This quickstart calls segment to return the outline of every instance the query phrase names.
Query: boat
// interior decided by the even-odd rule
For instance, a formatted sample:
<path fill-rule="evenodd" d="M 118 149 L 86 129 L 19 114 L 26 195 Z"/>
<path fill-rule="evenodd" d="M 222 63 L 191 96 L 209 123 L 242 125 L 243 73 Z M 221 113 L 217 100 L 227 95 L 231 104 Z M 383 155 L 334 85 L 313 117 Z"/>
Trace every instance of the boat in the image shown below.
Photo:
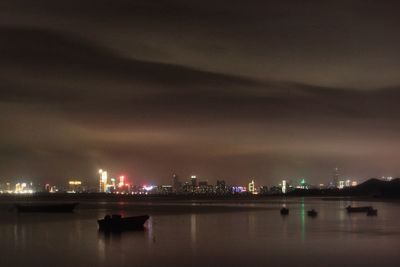
<path fill-rule="evenodd" d="M 373 209 L 373 207 L 371 206 L 354 207 L 349 206 L 347 207 L 346 208 L 347 212 L 351 213 L 354 212 L 368 212 L 368 211 Z"/>
<path fill-rule="evenodd" d="M 316 217 L 318 214 L 318 212 L 313 209 L 308 211 L 307 212 L 308 216 L 312 217 Z"/>
<path fill-rule="evenodd" d="M 37 212 L 56 213 L 60 213 L 73 212 L 74 208 L 80 203 L 24 203 L 22 204 L 15 204 L 15 208 L 16 207 L 18 212 Z"/>
<path fill-rule="evenodd" d="M 367 211 L 367 216 L 377 216 L 377 209 L 371 209 Z"/>
<path fill-rule="evenodd" d="M 281 215 L 288 215 L 289 213 L 289 209 L 284 207 L 282 207 L 280 211 Z"/>
<path fill-rule="evenodd" d="M 118 232 L 126 230 L 139 230 L 144 228 L 144 223 L 149 219 L 149 215 L 145 215 L 130 217 L 123 217 L 120 215 L 107 215 L 103 218 L 105 219 L 98 220 L 99 230 L 101 231 L 110 232 L 108 231 L 114 232 Z"/>

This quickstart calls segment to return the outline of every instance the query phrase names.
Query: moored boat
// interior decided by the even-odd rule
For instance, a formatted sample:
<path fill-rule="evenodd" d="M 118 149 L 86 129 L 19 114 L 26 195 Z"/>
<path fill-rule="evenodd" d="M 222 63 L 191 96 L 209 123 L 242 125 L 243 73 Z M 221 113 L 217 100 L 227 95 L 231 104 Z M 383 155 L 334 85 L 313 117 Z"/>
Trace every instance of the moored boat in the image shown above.
<path fill-rule="evenodd" d="M 284 207 L 282 207 L 280 211 L 281 215 L 288 215 L 289 213 L 289 209 Z"/>
<path fill-rule="evenodd" d="M 354 207 L 349 206 L 347 207 L 346 208 L 347 212 L 351 213 L 354 212 L 368 212 L 368 211 L 373 209 L 373 207 L 371 206 Z"/>
<path fill-rule="evenodd" d="M 103 218 L 105 219 L 98 220 L 99 228 L 100 231 L 104 231 L 119 232 L 121 231 L 128 230 L 143 229 L 144 225 L 145 222 L 149 219 L 149 215 L 145 215 L 130 217 L 123 217 L 120 215 L 107 215 Z"/>
<path fill-rule="evenodd" d="M 367 211 L 367 216 L 377 216 L 377 209 L 371 209 Z"/>
<path fill-rule="evenodd" d="M 16 209 L 17 208 L 18 212 L 38 212 L 55 213 L 59 213 L 72 212 L 74 209 L 78 204 L 79 203 L 18 203 L 20 204 L 15 204 Z"/>
<path fill-rule="evenodd" d="M 316 217 L 318 214 L 318 212 L 313 209 L 308 211 L 307 212 L 308 216 L 312 217 Z"/>

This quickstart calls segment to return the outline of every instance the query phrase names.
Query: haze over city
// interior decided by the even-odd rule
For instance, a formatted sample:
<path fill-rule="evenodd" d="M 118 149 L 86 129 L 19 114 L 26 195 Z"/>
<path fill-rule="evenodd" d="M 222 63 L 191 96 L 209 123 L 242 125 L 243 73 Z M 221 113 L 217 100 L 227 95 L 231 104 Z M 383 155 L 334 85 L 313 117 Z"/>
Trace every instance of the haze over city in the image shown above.
<path fill-rule="evenodd" d="M 0 237 L 0 267 L 129 267 L 222 267 L 226 266 L 343 267 L 400 267 L 400 166 L 399 162 L 400 140 L 400 33 L 400 0 L 257 0 L 251 1 L 167 0 L 0 0 Z"/>
<path fill-rule="evenodd" d="M 173 172 L 187 178 L 194 174 L 209 180 L 223 179 L 233 184 L 247 183 L 250 177 L 254 177 L 258 184 L 275 184 L 284 179 L 308 178 L 312 183 L 329 182 L 334 167 L 340 167 L 342 175 L 360 180 L 372 177 L 399 176 L 398 153 L 400 146 L 398 101 L 400 96 L 398 16 L 399 3 L 395 1 L 380 1 L 378 9 L 374 1 L 257 1 L 244 5 L 239 1 L 220 2 L 210 1 L 74 1 L 30 1 L 4 0 L 0 5 L 0 180 L 18 177 L 58 183 L 73 177 L 96 181 L 98 168 L 103 168 L 126 174 L 135 182 L 168 183 Z"/>

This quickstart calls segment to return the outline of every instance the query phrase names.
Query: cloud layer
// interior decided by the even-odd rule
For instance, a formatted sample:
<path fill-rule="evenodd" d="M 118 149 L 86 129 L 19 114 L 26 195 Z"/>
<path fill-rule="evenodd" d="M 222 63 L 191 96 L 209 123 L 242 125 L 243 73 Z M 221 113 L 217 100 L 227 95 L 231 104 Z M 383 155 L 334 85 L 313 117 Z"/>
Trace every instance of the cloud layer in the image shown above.
<path fill-rule="evenodd" d="M 134 4 L 130 1 L 43 1 L 3 1 L 0 7 L 0 125 L 1 132 L 0 178 L 30 177 L 43 181 L 62 181 L 70 177 L 80 177 L 95 181 L 96 169 L 100 167 L 127 173 L 138 182 L 169 182 L 170 173 L 175 172 L 185 177 L 194 172 L 204 179 L 224 178 L 232 183 L 241 183 L 253 175 L 260 184 L 272 184 L 283 178 L 310 177 L 312 182 L 327 181 L 334 167 L 340 166 L 346 175 L 361 178 L 380 175 L 397 175 L 400 171 L 397 164 L 399 113 L 396 106 L 400 99 L 398 70 L 400 41 L 397 34 L 398 18 L 394 12 L 395 2 L 383 1 L 376 9 L 374 1 L 349 1 L 345 4 L 309 1 L 301 5 L 295 1 L 284 1 L 279 4 L 259 1 L 246 5 L 233 1 L 224 4 L 192 1 L 138 1 Z"/>

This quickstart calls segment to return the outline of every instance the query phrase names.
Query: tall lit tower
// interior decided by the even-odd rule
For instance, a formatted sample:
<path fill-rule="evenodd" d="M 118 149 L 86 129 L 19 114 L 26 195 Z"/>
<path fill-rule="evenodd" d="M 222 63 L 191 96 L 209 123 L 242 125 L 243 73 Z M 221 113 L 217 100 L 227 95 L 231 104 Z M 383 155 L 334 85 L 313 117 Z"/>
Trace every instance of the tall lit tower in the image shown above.
<path fill-rule="evenodd" d="M 197 187 L 197 176 L 196 175 L 192 175 L 191 178 L 191 183 L 193 187 Z"/>
<path fill-rule="evenodd" d="M 177 192 L 180 190 L 181 185 L 179 181 L 179 178 L 177 174 L 173 174 L 172 177 L 172 181 L 173 189 L 176 193 Z"/>
<path fill-rule="evenodd" d="M 102 177 L 103 170 L 101 169 L 99 169 L 99 192 L 103 192 L 103 188 Z"/>
<path fill-rule="evenodd" d="M 338 188 L 339 186 L 339 180 L 340 176 L 339 169 L 337 167 L 334 169 L 333 176 L 332 185 L 334 188 Z"/>
<path fill-rule="evenodd" d="M 255 184 L 254 180 L 250 180 L 252 181 L 248 184 L 248 191 L 253 194 L 257 193 L 256 192 L 255 188 Z"/>
<path fill-rule="evenodd" d="M 119 182 L 118 187 L 123 187 L 125 184 L 125 176 L 120 176 L 119 178 Z"/>
<path fill-rule="evenodd" d="M 106 192 L 107 185 L 107 181 L 108 177 L 107 171 L 105 171 L 101 169 L 99 171 L 99 192 Z"/>
<path fill-rule="evenodd" d="M 286 194 L 287 190 L 287 182 L 288 181 L 284 180 L 282 182 L 282 193 L 285 194 Z"/>

